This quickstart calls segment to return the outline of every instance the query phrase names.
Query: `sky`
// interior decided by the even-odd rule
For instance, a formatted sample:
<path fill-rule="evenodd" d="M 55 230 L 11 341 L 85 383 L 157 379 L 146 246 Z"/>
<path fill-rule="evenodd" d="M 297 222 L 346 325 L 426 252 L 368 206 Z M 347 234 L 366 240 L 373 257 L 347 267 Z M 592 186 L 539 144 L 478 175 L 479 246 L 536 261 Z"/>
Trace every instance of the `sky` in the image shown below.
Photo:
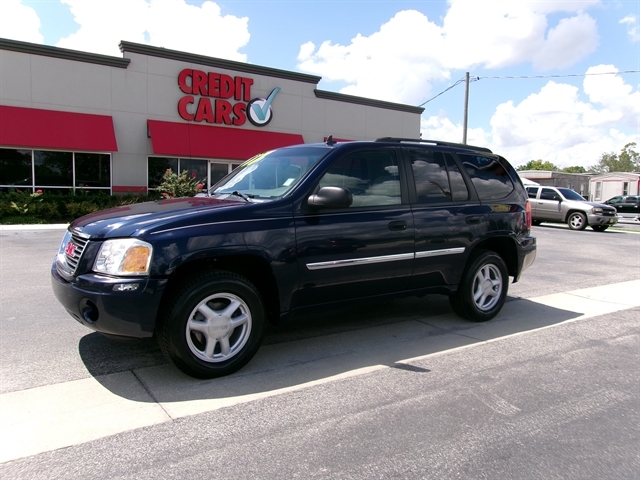
<path fill-rule="evenodd" d="M 122 57 L 118 45 L 122 40 L 297 72 L 322 76 L 319 89 L 423 107 L 421 138 L 461 142 L 463 134 L 466 71 L 470 77 L 469 87 L 467 143 L 490 148 L 519 166 L 535 159 L 551 162 L 559 167 L 596 165 L 603 153 L 619 153 L 628 142 L 640 143 L 640 0 L 432 0 L 422 1 L 330 0 L 326 1 L 300 0 L 0 0 L 0 37 L 65 48 Z"/>

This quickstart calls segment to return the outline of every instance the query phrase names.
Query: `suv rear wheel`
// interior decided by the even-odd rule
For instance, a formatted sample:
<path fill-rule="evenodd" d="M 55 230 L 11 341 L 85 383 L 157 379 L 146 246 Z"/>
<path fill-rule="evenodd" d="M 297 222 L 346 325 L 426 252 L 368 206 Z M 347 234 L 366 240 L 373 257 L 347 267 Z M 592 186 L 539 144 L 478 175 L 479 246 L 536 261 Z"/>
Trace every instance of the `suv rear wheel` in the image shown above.
<path fill-rule="evenodd" d="M 488 321 L 497 315 L 501 309 L 505 301 L 508 289 L 508 274 L 506 266 L 502 258 L 496 252 L 483 250 L 478 252 L 471 258 L 456 292 L 450 295 L 450 303 L 454 311 L 460 316 L 466 319 L 477 322 Z"/>
<path fill-rule="evenodd" d="M 199 378 L 213 378 L 230 374 L 242 368 L 256 353 L 264 336 L 265 313 L 260 295 L 255 286 L 246 279 L 234 273 L 217 271 L 202 273 L 183 286 L 174 294 L 159 323 L 158 340 L 163 353 L 176 364 L 178 368 L 189 375 Z"/>

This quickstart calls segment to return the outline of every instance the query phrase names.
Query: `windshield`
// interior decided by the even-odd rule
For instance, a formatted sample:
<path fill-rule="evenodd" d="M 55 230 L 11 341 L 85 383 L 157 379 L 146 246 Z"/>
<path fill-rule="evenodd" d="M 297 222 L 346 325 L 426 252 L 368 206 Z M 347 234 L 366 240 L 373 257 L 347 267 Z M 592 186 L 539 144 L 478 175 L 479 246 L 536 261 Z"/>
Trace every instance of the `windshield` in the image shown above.
<path fill-rule="evenodd" d="M 255 156 L 241 165 L 212 188 L 214 195 L 227 194 L 235 194 L 249 198 L 266 199 L 272 199 L 281 197 L 288 193 L 310 169 L 322 158 L 332 150 L 325 146 L 301 146 L 299 147 L 285 148 L 269 151 Z"/>
<path fill-rule="evenodd" d="M 558 189 L 563 196 L 568 200 L 586 201 L 585 200 L 585 198 L 574 191 L 570 189 L 564 188 L 558 188 Z"/>

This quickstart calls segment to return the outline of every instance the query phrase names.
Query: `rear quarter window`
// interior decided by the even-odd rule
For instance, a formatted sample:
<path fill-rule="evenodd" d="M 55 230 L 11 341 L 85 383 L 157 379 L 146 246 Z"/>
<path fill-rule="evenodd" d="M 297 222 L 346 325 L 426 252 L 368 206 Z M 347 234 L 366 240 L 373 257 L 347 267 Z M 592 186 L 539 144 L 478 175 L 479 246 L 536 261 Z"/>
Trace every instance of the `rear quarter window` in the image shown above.
<path fill-rule="evenodd" d="M 497 158 L 488 157 L 481 155 L 471 155 L 461 154 L 459 156 L 465 170 L 468 174 L 476 190 L 480 200 L 496 200 L 506 198 L 514 189 L 514 185 L 507 171 Z"/>

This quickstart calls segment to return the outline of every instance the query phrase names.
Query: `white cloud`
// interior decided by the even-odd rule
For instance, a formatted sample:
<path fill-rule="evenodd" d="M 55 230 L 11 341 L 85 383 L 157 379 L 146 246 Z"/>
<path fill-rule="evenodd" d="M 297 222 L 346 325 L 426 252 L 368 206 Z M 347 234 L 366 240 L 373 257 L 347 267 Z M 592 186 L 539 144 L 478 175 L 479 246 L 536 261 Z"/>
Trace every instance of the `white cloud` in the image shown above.
<path fill-rule="evenodd" d="M 240 61 L 246 61 L 246 55 L 237 51 L 249 42 L 248 19 L 221 14 L 220 8 L 216 3 L 209 1 L 204 2 L 201 7 L 186 4 L 185 0 L 60 0 L 69 6 L 75 21 L 79 26 L 79 30 L 58 42 L 57 46 L 65 48 L 81 50 L 110 55 L 120 56 L 118 45 L 122 40 L 223 58 Z"/>
<path fill-rule="evenodd" d="M 619 23 L 626 26 L 630 41 L 634 43 L 640 42 L 640 26 L 638 23 L 638 17 L 634 15 L 628 15 L 622 19 L 621 19 Z"/>
<path fill-rule="evenodd" d="M 547 38 L 542 47 L 533 57 L 533 65 L 542 70 L 570 67 L 578 59 L 583 58 L 594 51 L 598 44 L 598 38 L 596 22 L 589 15 L 580 14 L 574 17 L 566 19 L 561 19 L 557 27 L 550 29 Z"/>
<path fill-rule="evenodd" d="M 540 2 L 532 0 L 502 0 L 488 1 L 449 0 L 450 7 L 440 26 L 422 13 L 414 10 L 400 11 L 371 36 L 356 35 L 347 46 L 325 41 L 318 47 L 309 41 L 301 46 L 298 57 L 298 66 L 301 70 L 320 75 L 327 81 L 341 81 L 349 83 L 340 92 L 411 104 L 419 103 L 429 96 L 432 82 L 450 78 L 450 71 L 468 69 L 475 66 L 491 69 L 526 63 L 543 70 L 570 66 L 594 51 L 598 44 L 597 24 L 583 9 L 596 4 L 598 0 Z M 564 15 L 555 26 L 548 26 L 549 14 Z"/>
<path fill-rule="evenodd" d="M 20 0 L 0 0 L 0 37 L 40 44 L 44 43 L 44 37 L 39 31 L 41 24 L 40 20 L 36 12 L 31 7 L 21 4 Z"/>
<path fill-rule="evenodd" d="M 640 142 L 640 92 L 624 82 L 620 75 L 590 75 L 618 71 L 613 65 L 599 65 L 589 69 L 583 83 L 582 91 L 576 86 L 549 81 L 539 92 L 530 95 L 517 105 L 511 101 L 498 105 L 492 117 L 490 133 L 476 129 L 468 131 L 468 143 L 485 146 L 506 157 L 516 166 L 534 159 L 549 161 L 560 167 L 578 165 L 586 167 L 596 164 L 602 153 L 614 151 L 618 153 L 627 142 Z M 462 137 L 461 127 L 453 124 L 442 114 L 422 120 L 422 138 L 432 138 L 460 142 Z M 581 93 L 587 97 L 588 101 L 581 100 Z M 636 132 L 630 135 L 624 131 Z"/>
<path fill-rule="evenodd" d="M 428 21 L 427 17 L 416 11 L 401 11 L 381 27 L 380 31 L 368 37 L 358 34 L 348 47 L 325 41 L 317 49 L 313 43 L 308 42 L 301 46 L 298 58 L 298 67 L 304 71 L 321 74 L 326 81 L 342 80 L 351 84 L 340 91 L 343 93 L 398 102 L 419 103 L 431 88 L 430 80 L 446 80 L 449 76 L 438 58 L 438 53 L 442 48 L 442 39 L 436 26 Z M 407 48 L 406 44 L 414 46 Z"/>

